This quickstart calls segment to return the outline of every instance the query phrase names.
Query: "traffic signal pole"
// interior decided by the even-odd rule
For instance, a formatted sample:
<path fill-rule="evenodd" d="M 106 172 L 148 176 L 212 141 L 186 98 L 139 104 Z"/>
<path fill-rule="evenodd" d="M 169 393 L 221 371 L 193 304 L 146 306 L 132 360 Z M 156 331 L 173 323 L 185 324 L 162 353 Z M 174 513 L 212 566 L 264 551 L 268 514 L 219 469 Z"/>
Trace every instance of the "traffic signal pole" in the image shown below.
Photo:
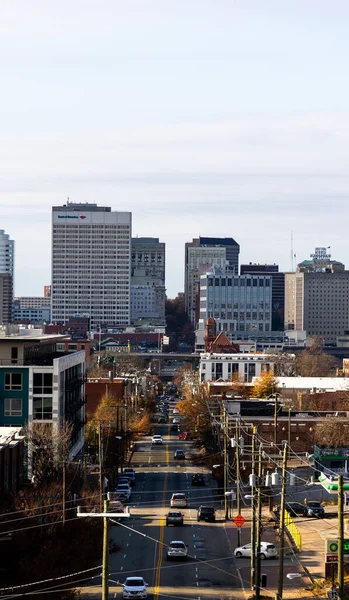
<path fill-rule="evenodd" d="M 338 480 L 338 536 L 339 540 L 338 557 L 338 588 L 339 596 L 340 600 L 344 600 L 344 529 L 343 506 L 343 475 L 339 475 Z"/>

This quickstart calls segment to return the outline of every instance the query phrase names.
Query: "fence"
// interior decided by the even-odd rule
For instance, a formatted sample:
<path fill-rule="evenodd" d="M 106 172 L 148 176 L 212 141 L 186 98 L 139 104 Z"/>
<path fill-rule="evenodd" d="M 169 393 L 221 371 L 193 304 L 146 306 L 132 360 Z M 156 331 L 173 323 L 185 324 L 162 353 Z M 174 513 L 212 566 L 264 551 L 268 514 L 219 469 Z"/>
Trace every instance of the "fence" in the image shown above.
<path fill-rule="evenodd" d="M 286 511 L 285 510 L 284 516 L 284 520 L 285 526 L 287 529 L 299 551 L 303 550 L 302 549 L 302 539 L 301 534 L 298 529 L 295 523 L 288 512 Z"/>

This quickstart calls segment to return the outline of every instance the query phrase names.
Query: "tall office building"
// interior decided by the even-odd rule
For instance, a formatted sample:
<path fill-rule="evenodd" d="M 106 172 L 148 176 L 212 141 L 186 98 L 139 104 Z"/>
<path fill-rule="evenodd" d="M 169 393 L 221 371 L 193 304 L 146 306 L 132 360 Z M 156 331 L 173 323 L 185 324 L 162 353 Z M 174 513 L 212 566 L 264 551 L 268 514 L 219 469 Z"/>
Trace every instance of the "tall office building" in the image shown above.
<path fill-rule="evenodd" d="M 240 245 L 232 238 L 219 238 L 199 237 L 185 244 L 185 280 L 184 284 L 185 302 L 186 311 L 189 318 L 194 325 L 198 321 L 199 315 L 197 308 L 197 303 L 199 295 L 199 284 L 201 275 L 214 265 L 222 268 L 229 267 L 232 273 L 238 274 L 238 268 Z"/>
<path fill-rule="evenodd" d="M 0 230 L 0 323 L 6 324 L 12 321 L 13 286 L 14 266 L 14 241 L 10 239 L 9 235 L 4 232 L 4 230 Z"/>
<path fill-rule="evenodd" d="M 335 343 L 338 336 L 343 335 L 349 328 L 349 271 L 328 271 L 297 272 L 285 273 L 285 329 L 291 330 L 306 331 L 308 336 L 319 336 L 327 343 Z"/>
<path fill-rule="evenodd" d="M 266 264 L 256 264 L 251 263 L 247 264 L 241 265 L 240 270 L 241 275 L 249 274 L 264 275 L 270 276 L 272 280 L 272 331 L 284 331 L 284 314 L 285 292 L 285 275 L 283 272 L 279 272 L 279 267 L 275 264 L 270 265 Z"/>
<path fill-rule="evenodd" d="M 66 205 L 52 208 L 52 283 L 51 302 L 53 323 L 65 323 L 73 316 L 77 314 L 90 316 L 91 330 L 104 326 L 113 327 L 124 326 L 130 324 L 131 222 L 131 212 L 112 212 L 110 207 L 101 207 L 96 204 L 66 202 Z"/>
<path fill-rule="evenodd" d="M 147 238 L 132 238 L 131 267 L 131 320 L 133 323 L 138 320 L 152 320 L 165 322 L 165 244 L 160 242 L 158 238 Z"/>
<path fill-rule="evenodd" d="M 271 333 L 272 277 L 264 274 L 259 276 L 255 274 L 239 275 L 232 274 L 230 270 L 214 267 L 200 277 L 200 316 L 196 336 L 196 350 L 203 350 L 204 346 L 205 325 L 209 317 L 213 317 L 216 323 L 218 332 L 224 331 L 230 339 L 234 339 L 255 333 Z"/>

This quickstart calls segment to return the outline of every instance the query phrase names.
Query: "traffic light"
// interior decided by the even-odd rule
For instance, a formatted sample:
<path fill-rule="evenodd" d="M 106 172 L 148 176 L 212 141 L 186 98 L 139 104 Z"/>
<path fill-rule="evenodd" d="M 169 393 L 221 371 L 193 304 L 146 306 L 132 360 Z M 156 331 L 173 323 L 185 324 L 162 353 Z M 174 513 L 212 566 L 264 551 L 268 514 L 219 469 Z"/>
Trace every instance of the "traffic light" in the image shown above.
<path fill-rule="evenodd" d="M 195 433 L 198 433 L 199 430 L 197 425 L 195 428 Z"/>

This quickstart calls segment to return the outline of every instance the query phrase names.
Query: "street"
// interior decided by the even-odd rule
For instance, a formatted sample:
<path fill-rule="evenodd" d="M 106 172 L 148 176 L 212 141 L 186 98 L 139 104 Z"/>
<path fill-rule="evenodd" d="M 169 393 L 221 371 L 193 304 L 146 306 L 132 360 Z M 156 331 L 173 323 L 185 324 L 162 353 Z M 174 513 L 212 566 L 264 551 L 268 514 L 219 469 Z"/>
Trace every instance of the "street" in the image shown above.
<path fill-rule="evenodd" d="M 191 474 L 204 471 L 203 467 L 195 467 L 196 454 L 192 442 L 178 440 L 178 435 L 171 433 L 169 425 L 155 425 L 155 433 L 163 436 L 163 445 L 151 445 L 151 437 L 144 438 L 135 445 L 131 464 L 136 472 L 136 484 L 132 491 L 130 507 L 131 518 L 123 520 L 120 525 L 111 524 L 111 540 L 120 546 L 121 551 L 109 555 L 109 569 L 110 597 L 121 598 L 122 584 L 129 575 L 143 576 L 148 585 L 148 593 L 156 599 L 167 600 L 175 598 L 247 598 L 250 594 L 250 558 L 233 558 L 233 551 L 237 544 L 237 528 L 231 521 L 225 522 L 222 501 L 211 493 L 217 484 L 206 472 L 206 486 L 194 487 L 191 483 Z M 184 527 L 166 526 L 165 516 L 170 508 L 170 498 L 173 492 L 184 492 L 188 499 L 188 508 L 179 509 L 184 515 Z M 288 592 L 304 587 L 310 582 L 302 577 L 291 581 L 286 578 L 287 573 L 302 572 L 297 556 L 291 555 L 285 557 L 284 574 L 285 598 Z M 165 548 L 173 540 L 182 540 L 188 547 L 188 560 L 168 562 Z M 268 590 L 277 588 L 278 564 L 277 560 L 262 561 L 262 572 L 268 575 Z M 216 523 L 197 522 L 197 508 L 202 504 L 216 504 Z M 242 512 L 247 520 L 241 531 L 242 544 L 250 542 L 249 510 L 246 506 Z M 100 587 L 88 587 L 83 589 L 82 598 L 100 598 Z M 174 456 L 175 449 L 184 449 L 186 456 L 186 461 L 175 461 Z M 276 534 L 272 528 L 268 528 L 267 541 L 272 535 L 276 541 Z M 93 583 L 100 583 L 100 578 Z"/>

